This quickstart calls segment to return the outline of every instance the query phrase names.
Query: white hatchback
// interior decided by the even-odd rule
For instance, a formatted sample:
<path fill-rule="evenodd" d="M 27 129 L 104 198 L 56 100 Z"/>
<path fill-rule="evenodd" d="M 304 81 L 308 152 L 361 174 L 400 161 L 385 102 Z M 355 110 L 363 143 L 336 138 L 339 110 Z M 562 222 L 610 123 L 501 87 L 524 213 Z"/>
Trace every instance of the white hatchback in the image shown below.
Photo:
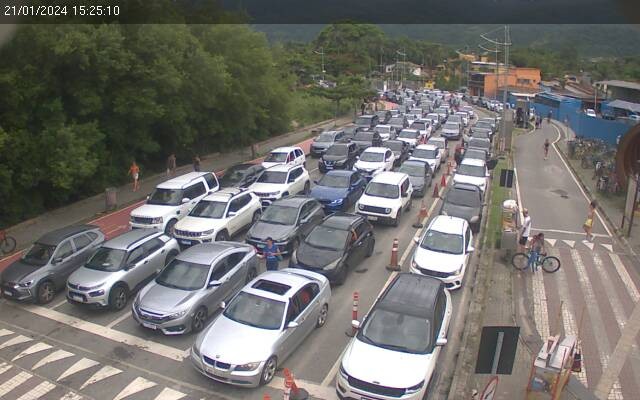
<path fill-rule="evenodd" d="M 396 158 L 393 152 L 389 149 L 385 147 L 370 147 L 363 151 L 358 160 L 353 166 L 353 170 L 359 172 L 365 178 L 369 179 L 382 172 L 392 170 Z"/>
<path fill-rule="evenodd" d="M 415 237 L 417 245 L 413 255 L 410 270 L 410 272 L 434 277 L 443 281 L 448 289 L 457 289 L 461 287 L 469 261 L 470 255 L 474 250 L 472 232 L 466 220 L 450 216 L 441 215 L 434 218 L 421 237 Z"/>
<path fill-rule="evenodd" d="M 468 183 L 479 187 L 484 195 L 490 174 L 487 168 L 486 163 L 484 160 L 464 158 L 461 163 L 456 167 L 453 179 L 453 183 Z"/>
<path fill-rule="evenodd" d="M 306 159 L 305 153 L 303 151 L 300 147 L 281 147 L 272 150 L 265 158 L 262 163 L 263 168 L 269 168 L 276 165 L 287 165 L 292 166 L 301 165 L 305 165 Z"/>

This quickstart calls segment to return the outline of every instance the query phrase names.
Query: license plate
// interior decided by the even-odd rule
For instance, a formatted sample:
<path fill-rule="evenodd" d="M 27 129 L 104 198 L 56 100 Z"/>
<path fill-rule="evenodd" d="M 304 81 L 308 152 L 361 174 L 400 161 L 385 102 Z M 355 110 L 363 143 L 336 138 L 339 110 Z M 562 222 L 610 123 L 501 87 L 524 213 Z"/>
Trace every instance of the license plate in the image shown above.
<path fill-rule="evenodd" d="M 379 220 L 378 219 L 378 217 L 376 216 L 367 216 L 367 219 L 373 221 Z"/>
<path fill-rule="evenodd" d="M 157 328 L 157 326 L 156 325 L 143 322 L 142 321 L 142 326 L 149 329 L 156 330 Z"/>
<path fill-rule="evenodd" d="M 84 302 L 84 300 L 82 296 L 72 294 L 71 297 L 74 300 L 80 302 Z"/>
<path fill-rule="evenodd" d="M 13 293 L 12 292 L 7 290 L 3 290 L 3 294 L 6 296 L 11 297 L 13 296 Z"/>
<path fill-rule="evenodd" d="M 189 240 L 180 240 L 180 243 L 186 245 L 191 245 L 192 242 Z"/>

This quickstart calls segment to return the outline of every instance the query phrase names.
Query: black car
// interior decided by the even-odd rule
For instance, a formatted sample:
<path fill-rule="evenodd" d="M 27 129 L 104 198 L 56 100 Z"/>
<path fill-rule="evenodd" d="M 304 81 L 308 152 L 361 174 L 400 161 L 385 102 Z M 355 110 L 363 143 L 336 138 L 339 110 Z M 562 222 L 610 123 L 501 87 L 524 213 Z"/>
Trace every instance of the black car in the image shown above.
<path fill-rule="evenodd" d="M 413 188 L 412 197 L 422 197 L 426 194 L 427 188 L 431 186 L 433 178 L 433 172 L 427 162 L 416 160 L 410 160 L 403 162 L 398 171 L 408 175 Z"/>
<path fill-rule="evenodd" d="M 410 155 L 410 146 L 407 142 L 399 140 L 388 140 L 383 143 L 383 147 L 389 148 L 394 154 L 396 158 L 394 162 L 394 166 L 399 166 L 405 161 L 409 159 Z"/>
<path fill-rule="evenodd" d="M 355 125 L 358 127 L 368 129 L 372 129 L 377 125 L 381 123 L 378 116 L 374 114 L 370 115 L 362 115 L 357 117 L 355 121 Z"/>
<path fill-rule="evenodd" d="M 266 245 L 266 238 L 271 237 L 282 253 L 289 254 L 296 249 L 302 237 L 309 233 L 314 226 L 321 222 L 325 215 L 322 205 L 316 199 L 300 196 L 294 196 L 280 199 L 275 201 L 264 210 L 259 220 L 252 226 L 247 234 L 246 242 L 256 248 L 259 254 Z"/>
<path fill-rule="evenodd" d="M 359 153 L 370 147 L 377 147 L 381 146 L 383 142 L 380 135 L 374 131 L 360 131 L 362 132 L 357 132 L 352 141 L 354 143 L 357 145 Z"/>
<path fill-rule="evenodd" d="M 441 215 L 446 215 L 465 219 L 469 224 L 473 232 L 479 231 L 483 208 L 482 192 L 479 187 L 471 184 L 461 183 L 455 183 L 446 194 L 439 213 Z"/>
<path fill-rule="evenodd" d="M 324 275 L 332 282 L 339 285 L 345 281 L 348 269 L 356 267 L 365 257 L 369 257 L 374 253 L 375 239 L 373 228 L 363 216 L 346 213 L 336 213 L 326 218 L 309 233 L 299 247 L 293 254 L 290 260 L 290 267 L 300 268 L 313 271 Z"/>
<path fill-rule="evenodd" d="M 223 175 L 219 179 L 220 188 L 234 187 L 245 188 L 249 186 L 255 182 L 260 174 L 265 169 L 259 164 L 244 163 L 235 165 L 225 170 Z"/>
<path fill-rule="evenodd" d="M 387 124 L 387 123 L 391 118 L 392 116 L 390 111 L 388 110 L 383 110 L 379 111 L 376 111 L 375 115 L 378 116 L 379 120 L 379 124 Z"/>
<path fill-rule="evenodd" d="M 407 118 L 403 115 L 399 116 L 392 117 L 387 124 L 394 128 L 396 132 L 398 132 L 405 128 L 407 128 L 409 125 Z"/>
<path fill-rule="evenodd" d="M 325 173 L 330 170 L 337 169 L 351 169 L 357 160 L 358 152 L 358 147 L 355 143 L 351 142 L 349 143 L 336 143 L 334 144 L 326 150 L 318 162 L 318 167 L 321 173 Z"/>
<path fill-rule="evenodd" d="M 364 129 L 357 126 L 352 124 L 353 125 L 348 125 L 343 128 L 344 134 L 343 140 L 347 141 L 353 139 L 357 132 L 358 132 Z"/>

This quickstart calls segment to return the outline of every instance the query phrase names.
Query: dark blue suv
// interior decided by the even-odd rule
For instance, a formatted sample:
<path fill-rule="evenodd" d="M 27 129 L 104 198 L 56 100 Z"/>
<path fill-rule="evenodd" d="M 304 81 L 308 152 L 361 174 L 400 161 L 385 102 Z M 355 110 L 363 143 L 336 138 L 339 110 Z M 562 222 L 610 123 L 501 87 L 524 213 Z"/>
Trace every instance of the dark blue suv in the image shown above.
<path fill-rule="evenodd" d="M 324 208 L 325 212 L 347 211 L 359 199 L 363 192 L 366 185 L 366 181 L 357 171 L 341 170 L 332 170 L 322 177 L 311 190 L 310 196 L 318 200 Z"/>

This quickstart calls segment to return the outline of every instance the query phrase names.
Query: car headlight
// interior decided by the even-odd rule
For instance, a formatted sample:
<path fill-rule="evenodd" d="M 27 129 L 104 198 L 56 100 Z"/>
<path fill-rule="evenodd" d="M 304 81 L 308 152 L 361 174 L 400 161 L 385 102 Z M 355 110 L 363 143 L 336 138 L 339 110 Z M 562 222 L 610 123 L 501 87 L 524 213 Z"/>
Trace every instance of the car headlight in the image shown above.
<path fill-rule="evenodd" d="M 343 198 L 339 198 L 334 200 L 330 203 L 333 205 L 339 205 L 343 203 L 344 199 Z"/>
<path fill-rule="evenodd" d="M 237 371 L 251 371 L 256 369 L 260 366 L 261 362 L 252 362 L 244 364 L 240 365 L 237 365 L 234 370 Z"/>
<path fill-rule="evenodd" d="M 27 288 L 32 286 L 34 282 L 34 280 L 28 280 L 30 281 L 18 283 L 18 286 L 22 288 Z"/>
<path fill-rule="evenodd" d="M 215 231 L 215 229 L 211 229 L 211 230 L 204 231 L 200 233 L 200 235 L 205 236 L 207 236 L 213 234 Z"/>
<path fill-rule="evenodd" d="M 385 208 L 385 212 L 386 214 L 390 214 L 392 210 L 391 208 Z"/>
<path fill-rule="evenodd" d="M 158 217 L 156 218 L 152 218 L 151 221 L 152 224 L 159 224 L 163 223 L 163 217 Z"/>
<path fill-rule="evenodd" d="M 197 346 L 196 347 L 196 343 L 194 343 L 191 349 L 193 354 L 199 358 L 201 355 L 201 354 Z"/>
<path fill-rule="evenodd" d="M 365 205 L 361 204 L 358 204 L 358 207 L 360 210 L 364 210 L 365 209 Z"/>
<path fill-rule="evenodd" d="M 459 275 L 461 273 L 464 266 L 462 263 L 459 268 L 454 272 L 454 275 Z"/>
<path fill-rule="evenodd" d="M 420 267 L 419 266 L 415 260 L 412 260 L 411 263 L 412 268 L 416 269 Z"/>
<path fill-rule="evenodd" d="M 182 317 L 187 314 L 187 312 L 190 310 L 186 309 L 172 314 L 168 316 L 168 319 L 172 319 L 170 320 L 176 319 Z"/>
<path fill-rule="evenodd" d="M 416 393 L 420 391 L 424 385 L 425 381 L 424 380 L 419 383 L 413 386 L 408 388 L 405 390 L 405 394 L 409 394 Z"/>

